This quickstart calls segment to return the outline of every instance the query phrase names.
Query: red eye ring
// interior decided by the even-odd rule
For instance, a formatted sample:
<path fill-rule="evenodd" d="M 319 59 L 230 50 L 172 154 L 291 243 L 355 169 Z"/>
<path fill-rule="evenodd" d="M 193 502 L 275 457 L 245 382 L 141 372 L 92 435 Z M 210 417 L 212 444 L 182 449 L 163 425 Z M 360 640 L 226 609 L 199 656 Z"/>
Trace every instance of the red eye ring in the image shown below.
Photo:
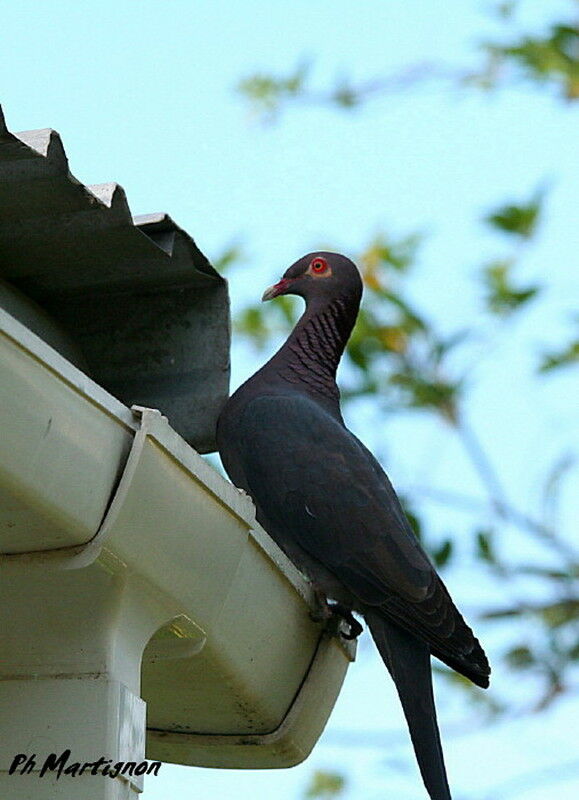
<path fill-rule="evenodd" d="M 311 270 L 316 274 L 320 274 L 326 271 L 328 267 L 328 263 L 325 259 L 320 257 L 316 257 L 311 261 L 310 266 Z"/>

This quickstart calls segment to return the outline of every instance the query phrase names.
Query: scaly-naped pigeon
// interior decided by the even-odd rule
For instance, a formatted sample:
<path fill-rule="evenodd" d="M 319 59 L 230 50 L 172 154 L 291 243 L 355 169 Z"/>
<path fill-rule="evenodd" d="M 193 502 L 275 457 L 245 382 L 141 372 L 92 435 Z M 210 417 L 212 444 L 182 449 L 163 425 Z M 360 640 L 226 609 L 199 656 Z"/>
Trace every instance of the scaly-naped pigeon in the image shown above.
<path fill-rule="evenodd" d="M 362 291 L 362 280 L 354 263 L 342 255 L 317 251 L 302 257 L 287 270 L 282 280 L 264 292 L 264 301 L 285 294 L 298 294 L 307 302 L 305 311 L 282 348 L 228 400 L 219 418 L 217 436 L 222 461 L 232 481 L 254 498 L 259 522 L 323 596 L 337 602 L 355 626 L 351 610 L 363 615 L 381 655 L 395 683 L 407 721 L 423 781 L 432 800 L 451 800 L 432 693 L 431 653 L 481 687 L 488 687 L 490 668 L 482 648 L 461 615 L 412 530 L 388 477 L 368 449 L 346 428 L 340 411 L 339 392 L 335 379 L 338 364 L 357 317 Z"/>

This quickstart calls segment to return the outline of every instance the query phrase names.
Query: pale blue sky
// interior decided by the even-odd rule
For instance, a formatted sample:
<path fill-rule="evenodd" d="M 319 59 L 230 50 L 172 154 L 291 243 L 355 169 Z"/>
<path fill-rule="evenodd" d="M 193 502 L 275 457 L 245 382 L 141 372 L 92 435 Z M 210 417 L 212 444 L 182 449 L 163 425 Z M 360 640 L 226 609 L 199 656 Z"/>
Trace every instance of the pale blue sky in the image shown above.
<path fill-rule="evenodd" d="M 482 312 L 474 271 L 484 259 L 503 254 L 509 247 L 478 222 L 485 213 L 505 200 L 526 199 L 543 180 L 553 186 L 540 234 L 521 271 L 521 279 L 549 283 L 548 298 L 522 321 L 501 330 L 480 368 L 472 405 L 472 421 L 486 440 L 510 490 L 525 505 L 553 457 L 568 443 L 571 432 L 571 376 L 555 377 L 538 389 L 529 379 L 529 343 L 559 342 L 568 328 L 560 321 L 572 307 L 576 279 L 579 172 L 576 107 L 563 105 L 550 94 L 521 87 L 486 96 L 430 86 L 384 98 L 351 116 L 320 108 L 292 109 L 276 126 L 258 126 L 233 90 L 239 79 L 259 69 L 287 72 L 303 57 L 315 58 L 314 80 L 320 86 L 342 74 L 365 79 L 420 61 L 443 60 L 458 65 L 476 62 L 472 46 L 499 28 L 484 12 L 491 2 L 412 0 L 281 0 L 276 3 L 222 0 L 102 0 L 98 3 L 21 1 L 0 3 L 0 99 L 11 131 L 52 127 L 61 133 L 74 175 L 87 184 L 115 180 L 124 186 L 133 214 L 165 210 L 190 233 L 209 256 L 217 256 L 231 241 L 242 241 L 247 259 L 231 276 L 232 307 L 254 298 L 298 256 L 324 243 L 355 254 L 381 229 L 397 235 L 421 229 L 428 234 L 412 285 L 413 294 L 447 330 L 468 324 Z M 174 798 L 297 799 L 313 769 L 340 767 L 353 776 L 347 800 L 368 800 L 388 796 L 410 800 L 424 797 L 417 773 L 383 769 L 384 758 L 406 759 L 409 745 L 401 730 L 401 716 L 390 682 L 367 641 L 363 642 L 358 663 L 352 669 L 326 734 L 307 763 L 291 771 L 238 773 L 165 766 L 146 786 L 144 800 Z M 534 719 L 526 718 L 477 733 L 446 737 L 447 761 L 457 800 L 495 800 L 494 787 L 533 769 L 569 760 L 575 755 L 568 731 L 579 710 L 577 702 Z M 386 453 L 397 486 L 427 481 L 455 486 L 458 471 L 464 491 L 477 486 L 459 449 L 440 428 L 412 416 L 390 427 L 376 424 L 375 410 L 365 405 L 350 421 L 376 451 Z M 447 576 L 454 595 L 467 611 L 494 587 L 467 564 Z M 533 800 L 579 796 L 579 777 L 505 796 Z M 343 730 L 385 732 L 385 747 L 340 747 Z M 235 347 L 234 386 L 255 368 L 257 358 Z M 523 0 L 522 11 L 531 26 L 544 19 L 544 0 Z M 440 696 L 442 725 L 458 716 L 454 698 Z M 434 517 L 441 533 L 451 525 L 465 526 L 460 514 Z M 552 13 L 572 7 L 570 1 L 551 1 Z M 497 668 L 496 684 L 504 689 L 511 685 Z M 500 645 L 500 633 L 487 633 L 491 647 Z M 522 544 L 511 532 L 513 549 Z"/>

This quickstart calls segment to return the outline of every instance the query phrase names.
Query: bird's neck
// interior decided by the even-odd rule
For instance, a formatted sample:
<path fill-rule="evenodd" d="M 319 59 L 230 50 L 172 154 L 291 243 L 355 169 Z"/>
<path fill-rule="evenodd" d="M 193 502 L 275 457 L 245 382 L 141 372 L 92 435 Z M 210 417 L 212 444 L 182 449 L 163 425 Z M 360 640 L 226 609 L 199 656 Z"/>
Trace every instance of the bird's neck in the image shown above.
<path fill-rule="evenodd" d="M 337 368 L 356 319 L 359 303 L 353 304 L 345 298 L 338 297 L 325 304 L 315 304 L 307 308 L 288 339 L 272 362 L 274 362 L 278 377 L 286 382 L 333 404 L 339 404 L 339 391 L 335 380 Z"/>

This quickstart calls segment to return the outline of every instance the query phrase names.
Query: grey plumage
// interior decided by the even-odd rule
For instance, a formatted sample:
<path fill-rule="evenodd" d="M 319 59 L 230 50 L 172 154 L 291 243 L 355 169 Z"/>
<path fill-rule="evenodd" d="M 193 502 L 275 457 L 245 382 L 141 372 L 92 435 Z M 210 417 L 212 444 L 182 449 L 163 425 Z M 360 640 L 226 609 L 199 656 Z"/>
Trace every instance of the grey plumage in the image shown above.
<path fill-rule="evenodd" d="M 280 283 L 266 292 L 265 299 L 288 293 L 300 294 L 306 301 L 306 311 L 279 352 L 231 397 L 221 414 L 218 425 L 218 444 L 224 465 L 233 482 L 248 492 L 255 501 L 258 520 L 318 589 L 341 604 L 363 615 L 398 690 L 424 782 L 432 800 L 450 800 L 432 692 L 430 653 L 481 686 L 487 686 L 490 669 L 482 648 L 461 616 L 410 527 L 390 481 L 374 457 L 344 425 L 334 375 L 357 315 L 361 294 L 361 280 L 355 265 L 343 256 L 326 252 L 309 254 L 291 266 Z"/>

